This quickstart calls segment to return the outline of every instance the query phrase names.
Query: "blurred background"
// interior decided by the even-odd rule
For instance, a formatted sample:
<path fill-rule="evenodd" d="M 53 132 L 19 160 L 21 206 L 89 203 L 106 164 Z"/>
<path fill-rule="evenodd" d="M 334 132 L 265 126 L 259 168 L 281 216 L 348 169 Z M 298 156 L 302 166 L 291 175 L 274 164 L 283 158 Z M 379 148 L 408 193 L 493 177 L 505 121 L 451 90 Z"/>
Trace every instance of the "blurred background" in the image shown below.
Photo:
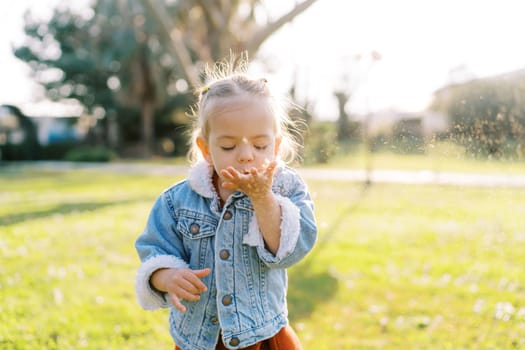
<path fill-rule="evenodd" d="M 284 1 L 226 1 L 222 2 L 137 0 L 9 1 L 0 3 L 0 77 L 0 160 L 108 160 L 183 156 L 187 149 L 188 109 L 194 101 L 193 87 L 201 83 L 203 67 L 227 56 L 231 52 L 249 52 L 252 73 L 264 76 L 283 93 L 288 94 L 300 109 L 289 112 L 295 117 L 305 121 L 308 127 L 303 136 L 305 144 L 303 159 L 306 164 L 327 163 L 335 157 L 364 152 L 391 152 L 422 155 L 429 152 L 489 159 L 522 159 L 525 136 L 525 47 L 519 44 L 524 25 L 519 16 L 524 5 L 517 0 L 489 1 L 385 1 L 288 0 Z"/>
<path fill-rule="evenodd" d="M 298 165 L 314 201 L 320 238 L 310 256 L 288 270 L 290 321 L 306 349 L 407 350 L 525 349 L 525 224 L 525 47 L 523 43 L 525 3 L 520 0 L 265 0 L 1 0 L 0 13 L 0 350 L 58 349 L 173 349 L 173 343 L 167 331 L 167 311 L 144 312 L 137 304 L 133 285 L 139 261 L 133 245 L 159 192 L 185 178 L 190 106 L 195 102 L 193 89 L 201 84 L 203 68 L 233 53 L 248 52 L 251 74 L 262 76 L 296 104 L 288 113 L 304 125 L 300 136 L 304 144 Z"/>

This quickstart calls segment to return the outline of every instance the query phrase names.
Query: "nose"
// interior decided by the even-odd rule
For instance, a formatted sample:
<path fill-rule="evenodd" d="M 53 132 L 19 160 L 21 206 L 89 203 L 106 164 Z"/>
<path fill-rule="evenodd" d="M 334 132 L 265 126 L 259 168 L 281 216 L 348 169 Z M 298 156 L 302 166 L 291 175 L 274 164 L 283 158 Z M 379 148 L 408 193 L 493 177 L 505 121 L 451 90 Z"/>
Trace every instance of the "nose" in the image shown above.
<path fill-rule="evenodd" d="M 249 162 L 253 160 L 253 155 L 251 147 L 247 141 L 243 140 L 239 147 L 238 160 L 240 163 L 244 163 Z"/>

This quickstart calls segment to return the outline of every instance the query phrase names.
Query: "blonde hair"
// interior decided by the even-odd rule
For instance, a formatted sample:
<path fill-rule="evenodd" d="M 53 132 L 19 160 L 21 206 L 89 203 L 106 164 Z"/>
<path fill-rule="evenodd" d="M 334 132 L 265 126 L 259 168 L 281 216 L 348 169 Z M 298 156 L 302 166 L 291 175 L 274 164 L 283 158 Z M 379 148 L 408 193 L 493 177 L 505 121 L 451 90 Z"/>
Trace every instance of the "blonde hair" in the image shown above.
<path fill-rule="evenodd" d="M 300 145 L 297 140 L 295 123 L 289 116 L 287 112 L 288 104 L 284 98 L 280 98 L 272 93 L 268 81 L 264 78 L 255 79 L 247 75 L 247 67 L 248 61 L 244 55 L 237 59 L 233 56 L 227 61 L 218 62 L 212 69 L 207 69 L 205 73 L 205 84 L 196 90 L 197 102 L 192 110 L 193 126 L 190 141 L 190 147 L 188 155 L 190 162 L 194 163 L 202 159 L 201 153 L 197 146 L 197 138 L 202 136 L 207 139 L 209 135 L 209 120 L 220 106 L 225 106 L 216 102 L 227 102 L 231 97 L 263 97 L 268 103 L 268 107 L 275 119 L 275 129 L 277 134 L 281 139 L 278 157 L 285 162 L 291 162 L 297 158 Z"/>

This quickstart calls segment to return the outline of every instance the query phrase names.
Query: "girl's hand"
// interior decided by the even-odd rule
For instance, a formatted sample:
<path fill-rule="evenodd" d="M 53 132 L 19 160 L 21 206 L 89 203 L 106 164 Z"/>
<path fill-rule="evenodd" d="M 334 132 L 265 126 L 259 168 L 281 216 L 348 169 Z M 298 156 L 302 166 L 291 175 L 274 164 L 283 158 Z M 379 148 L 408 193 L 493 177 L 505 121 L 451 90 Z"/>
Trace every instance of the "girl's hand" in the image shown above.
<path fill-rule="evenodd" d="M 271 189 L 273 180 L 273 176 L 278 162 L 274 160 L 265 165 L 261 169 L 253 168 L 249 169 L 246 173 L 241 173 L 231 166 L 221 170 L 220 174 L 224 180 L 222 187 L 226 189 L 242 191 L 252 199 L 252 201 L 257 201 L 271 193 Z"/>
<path fill-rule="evenodd" d="M 198 301 L 200 298 L 200 293 L 207 291 L 207 287 L 201 280 L 201 278 L 208 276 L 212 270 L 208 268 L 199 270 L 167 268 L 167 269 L 158 270 L 151 276 L 151 281 L 155 288 L 168 293 L 171 301 L 175 308 L 182 312 L 186 312 L 186 307 L 182 304 L 180 300 L 183 299 L 190 301 Z"/>

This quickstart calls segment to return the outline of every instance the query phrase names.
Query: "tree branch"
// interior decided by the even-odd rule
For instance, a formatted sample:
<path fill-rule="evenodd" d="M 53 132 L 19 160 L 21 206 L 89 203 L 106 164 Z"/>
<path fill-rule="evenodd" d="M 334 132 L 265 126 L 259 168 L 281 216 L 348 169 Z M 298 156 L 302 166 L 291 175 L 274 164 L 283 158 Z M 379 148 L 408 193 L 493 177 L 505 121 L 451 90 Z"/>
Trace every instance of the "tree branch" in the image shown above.
<path fill-rule="evenodd" d="M 262 28 L 255 34 L 253 39 L 247 46 L 247 51 L 251 54 L 255 53 L 266 39 L 279 29 L 285 24 L 291 21 L 298 15 L 303 12 L 318 0 L 306 0 L 301 3 L 297 5 L 290 11 L 279 18 L 275 21 L 266 25 L 266 26 Z"/>
<path fill-rule="evenodd" d="M 225 23 L 224 19 L 220 11 L 217 7 L 215 2 L 213 1 L 198 0 L 197 2 L 201 5 L 200 6 L 210 20 L 210 23 L 213 29 L 214 30 L 218 30 L 224 27 Z"/>
<path fill-rule="evenodd" d="M 167 38 L 171 45 L 169 45 L 169 49 L 181 66 L 184 77 L 191 86 L 198 87 L 200 83 L 199 75 L 192 62 L 189 52 L 183 42 L 180 32 L 176 29 L 174 24 L 170 17 L 166 13 L 166 11 L 162 9 L 157 0 L 142 0 L 144 5 L 158 21 L 161 27 L 162 34 Z"/>

